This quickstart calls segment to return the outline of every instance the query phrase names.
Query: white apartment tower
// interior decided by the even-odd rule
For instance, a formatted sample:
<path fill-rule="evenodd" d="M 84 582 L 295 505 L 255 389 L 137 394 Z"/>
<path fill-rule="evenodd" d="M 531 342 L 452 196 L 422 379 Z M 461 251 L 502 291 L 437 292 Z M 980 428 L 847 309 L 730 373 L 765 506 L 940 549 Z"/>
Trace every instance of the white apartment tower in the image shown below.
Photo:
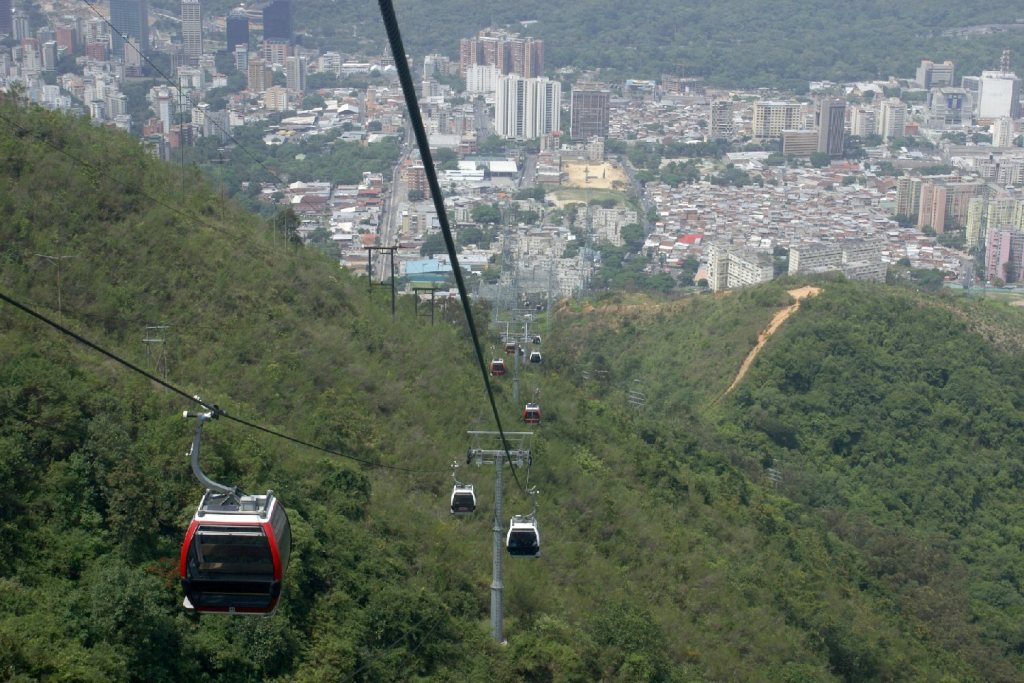
<path fill-rule="evenodd" d="M 1000 117 L 994 121 L 991 128 L 992 136 L 992 145 L 995 147 L 1011 147 L 1015 136 L 1014 131 L 1014 122 L 1012 118 L 1008 117 Z"/>
<path fill-rule="evenodd" d="M 486 64 L 484 65 L 470 65 L 466 70 L 466 91 L 472 93 L 495 93 L 502 75 L 497 66 Z"/>
<path fill-rule="evenodd" d="M 851 135 L 863 137 L 875 134 L 877 129 L 877 117 L 874 109 L 867 107 L 857 107 L 853 109 L 851 116 Z"/>
<path fill-rule="evenodd" d="M 199 59 L 203 52 L 202 21 L 200 0 L 181 0 L 180 10 L 182 31 L 183 53 L 190 66 L 198 66 Z"/>
<path fill-rule="evenodd" d="M 497 135 L 509 139 L 527 140 L 547 135 L 559 129 L 561 105 L 561 83 L 544 78 L 524 78 L 514 75 L 502 77 L 498 85 L 495 102 L 495 131 Z"/>
<path fill-rule="evenodd" d="M 897 98 L 889 98 L 881 102 L 878 125 L 878 132 L 885 141 L 895 138 L 904 137 L 907 117 L 907 105 Z"/>
<path fill-rule="evenodd" d="M 978 118 L 991 121 L 1001 117 L 1019 118 L 1021 114 L 1020 102 L 1021 90 L 1021 83 L 1019 78 L 1013 73 L 1001 71 L 983 71 L 980 81 L 978 99 Z"/>
<path fill-rule="evenodd" d="M 304 92 L 306 88 L 307 66 L 306 57 L 291 56 L 285 57 L 285 66 L 286 86 L 289 91 L 300 94 Z"/>

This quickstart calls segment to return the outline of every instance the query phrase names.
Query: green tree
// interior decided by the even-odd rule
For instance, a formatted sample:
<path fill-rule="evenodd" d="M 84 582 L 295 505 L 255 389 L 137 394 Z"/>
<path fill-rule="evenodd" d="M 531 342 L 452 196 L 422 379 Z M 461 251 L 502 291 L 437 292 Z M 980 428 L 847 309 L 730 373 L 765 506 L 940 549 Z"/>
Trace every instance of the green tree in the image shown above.
<path fill-rule="evenodd" d="M 645 238 L 643 228 L 636 223 L 632 223 L 622 226 L 620 234 L 626 245 L 632 251 L 639 251 L 643 244 Z"/>
<path fill-rule="evenodd" d="M 428 234 L 420 248 L 420 254 L 424 256 L 446 253 L 446 245 L 443 235 L 439 232 L 433 232 Z"/>
<path fill-rule="evenodd" d="M 827 153 L 815 152 L 810 155 L 810 162 L 813 167 L 818 168 L 822 168 L 831 164 L 831 158 Z"/>
<path fill-rule="evenodd" d="M 472 209 L 471 213 L 471 217 L 474 222 L 480 224 L 496 224 L 501 222 L 502 218 L 500 208 L 494 204 L 479 204 Z"/>

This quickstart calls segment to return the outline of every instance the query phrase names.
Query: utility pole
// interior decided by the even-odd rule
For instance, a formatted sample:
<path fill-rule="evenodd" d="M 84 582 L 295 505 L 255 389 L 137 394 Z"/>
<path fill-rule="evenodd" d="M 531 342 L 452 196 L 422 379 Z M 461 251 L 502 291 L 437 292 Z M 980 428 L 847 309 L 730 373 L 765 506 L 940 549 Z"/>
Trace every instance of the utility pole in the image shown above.
<path fill-rule="evenodd" d="M 164 344 L 166 340 L 162 336 L 162 331 L 168 329 L 169 325 L 153 325 L 144 327 L 144 337 L 143 341 L 146 345 L 147 351 L 147 360 L 152 364 L 153 362 L 151 349 L 154 344 L 159 345 L 159 351 L 156 357 L 155 365 L 153 365 L 155 371 L 161 373 L 164 380 L 167 380 L 167 362 Z"/>
<path fill-rule="evenodd" d="M 503 472 L 505 461 L 509 461 L 510 466 L 522 467 L 524 463 L 528 465 L 533 461 L 530 449 L 533 432 L 506 432 L 504 442 L 507 446 L 507 452 L 503 444 L 501 432 L 468 431 L 471 444 L 467 456 L 467 461 L 475 460 L 477 465 L 494 464 L 496 469 L 495 492 L 495 509 L 493 527 L 492 574 L 491 593 L 491 636 L 496 642 L 504 644 L 503 625 L 503 554 L 505 550 L 503 512 Z"/>
<path fill-rule="evenodd" d="M 412 287 L 414 306 L 414 316 L 418 318 L 421 315 L 418 311 L 420 292 L 430 292 L 430 310 L 429 314 L 432 327 L 433 326 L 435 317 L 435 299 L 436 287 Z M 421 314 L 425 316 L 427 314 Z"/>
<path fill-rule="evenodd" d="M 513 354 L 513 371 L 512 394 L 513 405 L 518 408 L 519 404 L 519 390 L 520 386 L 519 377 L 519 358 L 520 354 L 519 349 L 519 343 L 515 343 L 516 347 Z"/>
<path fill-rule="evenodd" d="M 62 310 L 62 296 L 61 273 L 61 261 L 65 259 L 75 258 L 77 255 L 48 255 L 35 253 L 35 256 L 46 259 L 56 264 L 56 278 L 58 305 L 58 320 L 63 325 Z"/>
<path fill-rule="evenodd" d="M 372 272 L 372 253 L 375 251 L 384 251 L 389 253 L 390 261 L 391 314 L 394 320 L 396 308 L 396 287 L 394 261 L 396 251 L 398 247 L 394 246 L 387 247 L 383 246 L 366 246 L 367 254 L 367 274 L 369 286 L 369 292 L 372 294 L 374 282 Z"/>
<path fill-rule="evenodd" d="M 179 128 L 178 141 L 180 149 L 182 202 L 185 203 L 185 149 L 184 140 L 185 136 L 184 129 L 184 117 L 183 96 L 182 81 L 179 74 L 178 86 L 179 122 Z"/>

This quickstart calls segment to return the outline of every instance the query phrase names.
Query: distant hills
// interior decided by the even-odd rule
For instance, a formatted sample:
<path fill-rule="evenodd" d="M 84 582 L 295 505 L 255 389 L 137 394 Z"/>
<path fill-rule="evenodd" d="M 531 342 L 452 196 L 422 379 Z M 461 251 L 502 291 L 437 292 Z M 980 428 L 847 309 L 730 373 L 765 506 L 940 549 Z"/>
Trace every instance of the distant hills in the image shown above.
<path fill-rule="evenodd" d="M 617 77 L 658 78 L 662 73 L 701 76 L 717 86 L 806 88 L 807 81 L 885 79 L 892 75 L 910 77 L 921 59 L 955 60 L 958 76 L 997 67 L 1002 49 L 1011 49 L 1024 60 L 1024 31 L 1004 31 L 961 38 L 944 35 L 947 30 L 1024 20 L 1024 4 L 1021 0 L 984 6 L 947 0 L 898 3 L 875 1 L 838 3 L 827 0 L 764 2 L 756 0 L 727 0 L 711 3 L 688 0 L 659 0 L 626 4 L 609 0 L 581 0 L 553 3 L 534 0 L 512 3 L 490 1 L 440 0 L 434 2 L 396 1 L 396 9 L 407 49 L 416 57 L 435 51 L 458 58 L 458 40 L 490 25 L 507 26 L 545 40 L 547 69 L 571 66 L 580 69 L 604 68 Z M 309 32 L 312 42 L 343 50 L 382 50 L 385 42 L 376 3 L 315 0 L 294 4 L 296 30 Z"/>
<path fill-rule="evenodd" d="M 1024 528 L 1019 311 L 883 286 L 827 280 L 773 336 L 736 390 L 722 396 L 760 331 L 789 300 L 790 280 L 723 295 L 668 301 L 616 294 L 562 305 L 544 336 L 544 365 L 526 369 L 521 387 L 543 405 L 530 482 L 540 488 L 541 559 L 506 562 L 506 648 L 488 638 L 493 470 L 463 467 L 458 474 L 478 487 L 479 510 L 466 520 L 448 513 L 451 461 L 465 456 L 467 429 L 493 429 L 462 319 L 430 327 L 403 299 L 393 322 L 388 301 L 324 256 L 277 240 L 266 223 L 224 201 L 192 174 L 158 162 L 145 155 L 132 138 L 47 112 L 0 106 L 0 289 L 146 368 L 159 368 L 144 327 L 163 323 L 168 380 L 256 423 L 371 461 L 425 472 L 367 468 L 222 421 L 208 425 L 207 471 L 252 490 L 274 489 L 289 510 L 295 540 L 281 608 L 273 619 L 196 619 L 182 612 L 176 576 L 178 544 L 201 493 L 184 456 L 190 438 L 181 400 L 16 311 L 0 304 L 0 670 L 12 680 L 307 680 L 698 681 L 1019 680 L 1024 672 L 1019 528 Z M 508 381 L 498 382 L 497 395 L 507 428 L 521 429 Z M 529 501 L 509 483 L 505 514 L 529 511 Z M 55 264 L 35 254 L 64 256 L 58 309 Z M 627 400 L 630 389 L 646 396 L 640 409 Z"/>

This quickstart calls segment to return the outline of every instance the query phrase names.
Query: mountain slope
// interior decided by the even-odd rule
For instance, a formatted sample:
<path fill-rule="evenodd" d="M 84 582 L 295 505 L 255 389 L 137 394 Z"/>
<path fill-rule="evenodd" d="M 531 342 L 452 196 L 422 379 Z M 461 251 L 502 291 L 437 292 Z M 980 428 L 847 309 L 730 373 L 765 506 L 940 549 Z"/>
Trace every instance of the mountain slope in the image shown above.
<path fill-rule="evenodd" d="M 879 303 L 883 323 L 927 326 L 972 315 L 887 290 L 834 283 L 785 323 L 734 393 L 713 407 L 766 323 L 789 299 L 782 285 L 671 304 L 635 300 L 564 307 L 544 340 L 545 364 L 524 370 L 523 394 L 539 392 L 546 422 L 536 430 L 530 484 L 538 486 L 543 558 L 505 564 L 507 648 L 488 639 L 493 469 L 462 468 L 459 477 L 477 485 L 480 509 L 468 520 L 448 514 L 449 463 L 465 456 L 467 429 L 493 429 L 462 321 L 428 328 L 403 300 L 393 322 L 387 301 L 321 255 L 276 242 L 267 225 L 221 201 L 190 174 L 182 198 L 180 170 L 151 161 L 129 138 L 42 111 L 0 106 L 0 288 L 141 365 L 155 367 L 142 342 L 145 324 L 166 323 L 169 380 L 239 416 L 363 459 L 427 472 L 367 468 L 222 421 L 207 426 L 203 461 L 209 473 L 254 491 L 274 488 L 290 511 L 295 543 L 281 607 L 274 619 L 197 619 L 182 612 L 175 568 L 179 543 L 200 494 L 184 456 L 192 428 L 179 414 L 191 405 L 4 305 L 0 307 L 0 552 L 0 668 L 5 678 L 107 680 L 708 680 L 824 681 L 886 679 L 1012 680 L 1018 676 L 1010 609 L 995 603 L 964 558 L 931 539 L 956 519 L 933 507 L 915 506 L 901 518 L 881 514 L 873 498 L 848 493 L 883 482 L 837 466 L 815 479 L 798 473 L 798 458 L 822 457 L 823 440 L 809 429 L 806 455 L 773 441 L 763 412 L 776 411 L 798 441 L 805 436 L 789 385 L 768 370 L 807 319 L 841 331 L 852 307 Z M 960 324 L 948 343 L 922 334 L 919 346 L 891 350 L 906 365 L 968 338 L 989 368 L 1014 358 Z M 1012 538 L 1017 513 L 1010 491 L 984 494 L 971 530 Z M 505 428 L 520 429 L 507 382 L 496 387 Z M 628 406 L 622 387 L 638 378 L 649 399 L 641 412 Z M 763 461 L 779 454 L 785 479 L 776 491 L 764 479 Z M 506 514 L 529 511 L 529 500 L 507 481 Z M 34 254 L 63 255 L 59 312 L 54 265 Z M 922 574 L 905 574 L 908 551 L 927 561 Z M 994 569 L 996 555 L 974 545 L 979 567 Z M 986 330 L 1007 330 L 997 312 L 986 311 Z M 994 449 L 1011 445 L 991 424 Z M 950 501 L 974 500 L 953 486 Z"/>
<path fill-rule="evenodd" d="M 1019 677 L 1020 604 L 1017 526 L 1021 523 L 1020 430 L 1024 400 L 1020 387 L 1019 311 L 986 303 L 924 296 L 909 291 L 840 281 L 825 281 L 821 295 L 804 301 L 799 312 L 782 325 L 758 356 L 749 374 L 728 397 L 714 404 L 721 381 L 717 365 L 710 384 L 676 382 L 656 369 L 670 365 L 692 370 L 683 376 L 702 377 L 709 344 L 685 333 L 695 327 L 711 332 L 716 324 L 729 339 L 733 328 L 709 317 L 727 302 L 736 307 L 787 284 L 731 295 L 715 303 L 690 302 L 671 318 L 648 312 L 644 341 L 618 345 L 606 330 L 629 323 L 629 313 L 601 321 L 582 318 L 562 328 L 583 350 L 599 344 L 614 376 L 641 352 L 645 359 L 627 378 L 647 390 L 647 408 L 661 419 L 671 419 L 684 409 L 717 426 L 717 444 L 757 480 L 768 481 L 769 468 L 781 478 L 776 490 L 833 537 L 856 548 L 870 590 L 891 600 L 895 610 L 944 647 L 959 653 L 988 680 Z"/>

